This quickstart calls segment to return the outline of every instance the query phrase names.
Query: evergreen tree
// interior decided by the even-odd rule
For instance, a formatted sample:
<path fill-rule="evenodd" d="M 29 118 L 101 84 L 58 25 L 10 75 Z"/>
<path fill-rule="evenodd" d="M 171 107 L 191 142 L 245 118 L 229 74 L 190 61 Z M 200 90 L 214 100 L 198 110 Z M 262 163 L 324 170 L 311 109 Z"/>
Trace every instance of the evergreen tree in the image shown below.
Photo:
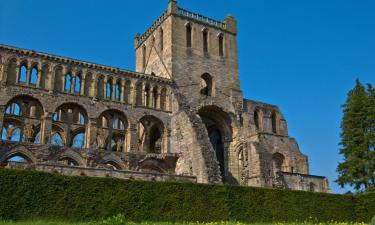
<path fill-rule="evenodd" d="M 367 89 L 357 80 L 356 85 L 348 94 L 347 100 L 343 107 L 344 116 L 341 125 L 341 143 L 342 148 L 340 152 L 344 157 L 344 161 L 338 165 L 337 170 L 339 174 L 339 178 L 335 181 L 342 186 L 348 184 L 358 190 L 363 188 L 367 189 L 375 184 L 374 164 L 375 160 L 374 153 L 374 129 L 375 125 L 374 120 L 375 112 L 374 89 L 369 85 Z"/>

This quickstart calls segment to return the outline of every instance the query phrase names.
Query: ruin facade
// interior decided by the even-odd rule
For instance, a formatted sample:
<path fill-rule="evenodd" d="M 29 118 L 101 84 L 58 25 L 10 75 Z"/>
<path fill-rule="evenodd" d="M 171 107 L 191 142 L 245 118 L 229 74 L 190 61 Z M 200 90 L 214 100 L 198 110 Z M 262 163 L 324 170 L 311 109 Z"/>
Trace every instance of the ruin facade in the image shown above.
<path fill-rule="evenodd" d="M 309 175 L 308 158 L 300 152 L 297 141 L 288 135 L 287 122 L 277 106 L 243 98 L 238 74 L 237 27 L 235 17 L 227 16 L 224 21 L 218 21 L 178 7 L 176 0 L 169 0 L 168 7 L 147 31 L 135 37 L 136 65 L 135 72 L 58 56 L 2 45 L 0 47 L 0 127 L 2 137 L 0 147 L 0 166 L 13 167 L 60 173 L 68 175 L 109 176 L 126 179 L 158 180 L 179 179 L 191 182 L 219 184 L 223 183 L 246 186 L 271 187 L 320 192 L 329 192 L 328 182 L 325 177 Z"/>

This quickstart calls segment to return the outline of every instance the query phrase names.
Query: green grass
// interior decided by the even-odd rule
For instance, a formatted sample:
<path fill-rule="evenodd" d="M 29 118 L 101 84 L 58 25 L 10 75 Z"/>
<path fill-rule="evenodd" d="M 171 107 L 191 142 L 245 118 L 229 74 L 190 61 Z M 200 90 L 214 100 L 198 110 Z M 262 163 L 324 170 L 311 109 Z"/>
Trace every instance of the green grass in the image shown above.
<path fill-rule="evenodd" d="M 85 223 L 72 223 L 60 221 L 32 221 L 14 222 L 10 222 L 2 221 L 4 222 L 0 222 L 0 225 L 97 225 L 95 224 L 102 225 L 248 225 L 244 223 L 234 222 L 226 222 L 222 221 L 222 222 L 200 223 L 179 223 L 159 222 L 145 222 L 141 223 L 127 222 L 119 224 L 104 223 L 100 222 L 96 223 L 97 222 Z M 267 224 L 259 223 L 253 224 L 253 223 L 250 225 L 312 225 L 315 223 L 279 223 Z M 364 223 L 343 223 L 334 222 L 330 223 L 317 223 L 317 225 L 367 225 Z"/>

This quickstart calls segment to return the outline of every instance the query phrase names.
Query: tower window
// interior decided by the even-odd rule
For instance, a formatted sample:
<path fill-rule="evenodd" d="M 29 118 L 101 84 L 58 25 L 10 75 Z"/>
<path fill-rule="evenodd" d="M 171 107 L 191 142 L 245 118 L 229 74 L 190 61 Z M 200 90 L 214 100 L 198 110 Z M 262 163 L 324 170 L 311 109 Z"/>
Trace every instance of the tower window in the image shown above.
<path fill-rule="evenodd" d="M 275 111 L 273 111 L 271 116 L 272 124 L 272 132 L 276 134 L 277 132 L 277 116 Z"/>
<path fill-rule="evenodd" d="M 142 64 L 144 71 L 146 67 L 146 47 L 147 46 L 143 45 L 142 50 Z"/>
<path fill-rule="evenodd" d="M 190 24 L 190 23 L 186 25 L 186 47 L 190 47 L 188 48 L 192 47 L 192 28 Z"/>
<path fill-rule="evenodd" d="M 219 56 L 223 56 L 224 54 L 223 43 L 224 45 L 223 40 L 223 36 L 221 33 L 218 38 L 219 46 Z"/>
<path fill-rule="evenodd" d="M 163 45 L 164 35 L 163 30 L 164 29 L 160 28 L 160 48 L 162 52 L 164 46 Z"/>
<path fill-rule="evenodd" d="M 203 32 L 203 50 L 206 54 L 208 51 L 208 34 L 207 29 L 204 29 Z"/>

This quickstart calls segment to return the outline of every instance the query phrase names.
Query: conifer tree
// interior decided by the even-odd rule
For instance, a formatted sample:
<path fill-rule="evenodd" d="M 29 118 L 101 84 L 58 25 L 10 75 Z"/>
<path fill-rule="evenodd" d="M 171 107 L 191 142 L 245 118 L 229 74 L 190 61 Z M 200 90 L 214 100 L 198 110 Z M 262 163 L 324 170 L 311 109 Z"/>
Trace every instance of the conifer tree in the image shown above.
<path fill-rule="evenodd" d="M 340 185 L 343 186 L 348 184 L 358 190 L 363 189 L 361 188 L 367 189 L 375 184 L 374 179 L 374 162 L 375 162 L 373 141 L 374 141 L 374 115 L 375 110 L 374 97 L 374 89 L 369 85 L 367 89 L 357 79 L 356 85 L 348 94 L 346 102 L 343 106 L 344 115 L 341 125 L 341 143 L 342 148 L 340 152 L 344 157 L 344 161 L 338 165 L 337 170 L 339 174 L 339 178 L 335 181 Z"/>

